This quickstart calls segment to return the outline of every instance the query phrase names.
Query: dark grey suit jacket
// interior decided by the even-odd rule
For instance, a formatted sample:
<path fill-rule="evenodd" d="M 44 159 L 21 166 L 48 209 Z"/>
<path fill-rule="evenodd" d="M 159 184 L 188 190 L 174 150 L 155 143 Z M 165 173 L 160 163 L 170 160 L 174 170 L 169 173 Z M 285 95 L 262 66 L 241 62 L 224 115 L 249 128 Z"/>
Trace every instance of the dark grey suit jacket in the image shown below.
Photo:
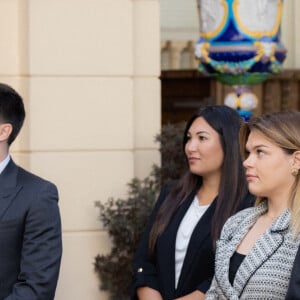
<path fill-rule="evenodd" d="M 11 160 L 0 176 L 0 300 L 53 300 L 57 283 L 60 265 L 62 251 L 61 230 L 61 225 L 58 204 L 58 193 L 55 185 L 32 174 L 19 167 Z"/>

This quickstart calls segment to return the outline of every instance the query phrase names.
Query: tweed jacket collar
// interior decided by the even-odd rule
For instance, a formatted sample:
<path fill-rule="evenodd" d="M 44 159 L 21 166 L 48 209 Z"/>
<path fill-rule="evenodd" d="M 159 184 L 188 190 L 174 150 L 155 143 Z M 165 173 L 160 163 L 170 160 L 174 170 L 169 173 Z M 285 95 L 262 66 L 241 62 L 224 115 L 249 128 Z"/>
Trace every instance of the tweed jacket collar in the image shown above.
<path fill-rule="evenodd" d="M 280 246 L 284 240 L 283 234 L 289 229 L 290 213 L 288 209 L 283 212 L 271 226 L 257 241 L 241 264 L 237 272 L 232 286 L 229 281 L 228 277 L 229 271 L 230 259 L 243 238 L 259 217 L 266 212 L 267 208 L 266 202 L 262 202 L 259 206 L 245 210 L 239 213 L 238 216 L 232 218 L 232 221 L 225 224 L 221 239 L 217 242 L 216 265 L 216 270 L 215 274 L 216 280 L 221 288 L 224 295 L 227 299 L 235 300 L 239 299 L 248 281 L 255 272 Z"/>

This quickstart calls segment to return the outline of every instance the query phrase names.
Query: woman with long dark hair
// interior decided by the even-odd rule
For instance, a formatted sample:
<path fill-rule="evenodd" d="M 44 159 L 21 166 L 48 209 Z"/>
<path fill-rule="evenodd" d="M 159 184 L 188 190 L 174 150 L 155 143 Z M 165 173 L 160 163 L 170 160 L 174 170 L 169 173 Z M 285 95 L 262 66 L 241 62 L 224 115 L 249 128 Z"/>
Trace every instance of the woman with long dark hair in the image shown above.
<path fill-rule="evenodd" d="M 164 187 L 161 192 L 135 256 L 132 290 L 132 299 L 146 300 L 195 299 L 204 299 L 206 292 L 210 286 L 214 273 L 215 243 L 219 236 L 223 225 L 228 218 L 240 209 L 250 205 L 252 200 L 247 191 L 247 186 L 239 149 L 238 135 L 242 120 L 236 111 L 226 106 L 208 106 L 198 110 L 187 123 L 183 141 L 185 155 L 189 168 L 174 187 Z"/>

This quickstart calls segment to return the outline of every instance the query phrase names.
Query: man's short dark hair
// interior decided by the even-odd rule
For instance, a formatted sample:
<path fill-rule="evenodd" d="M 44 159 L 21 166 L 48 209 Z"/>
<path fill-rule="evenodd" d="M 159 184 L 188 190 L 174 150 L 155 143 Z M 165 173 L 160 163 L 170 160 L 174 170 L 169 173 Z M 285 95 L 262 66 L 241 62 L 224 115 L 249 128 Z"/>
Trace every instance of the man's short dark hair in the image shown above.
<path fill-rule="evenodd" d="M 8 140 L 8 146 L 14 141 L 21 129 L 25 118 L 25 111 L 23 101 L 21 96 L 12 88 L 6 84 L 0 83 L 0 123 L 10 123 L 13 129 L 11 134 Z"/>

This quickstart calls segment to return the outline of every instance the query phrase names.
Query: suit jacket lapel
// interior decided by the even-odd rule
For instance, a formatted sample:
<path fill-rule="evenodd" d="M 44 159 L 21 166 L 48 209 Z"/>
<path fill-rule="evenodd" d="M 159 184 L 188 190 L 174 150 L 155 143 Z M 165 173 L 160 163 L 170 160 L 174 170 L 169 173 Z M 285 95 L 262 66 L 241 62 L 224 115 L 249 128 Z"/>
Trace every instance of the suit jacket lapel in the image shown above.
<path fill-rule="evenodd" d="M 268 258 L 272 256 L 275 251 L 281 246 L 284 241 L 283 233 L 289 228 L 290 214 L 289 210 L 286 210 L 272 225 L 270 229 L 265 232 L 257 241 L 251 250 L 251 251 L 245 258 L 237 272 L 234 282 L 234 286 L 240 295 L 241 294 L 246 284 L 256 271 Z"/>
<path fill-rule="evenodd" d="M 12 201 L 15 197 L 22 187 L 21 186 L 17 186 L 17 180 L 18 168 L 11 159 L 10 161 L 6 167 L 0 175 L 0 220 L 1 220 Z"/>
<path fill-rule="evenodd" d="M 165 282 L 166 286 L 171 287 L 169 291 L 173 291 L 175 286 L 175 250 L 174 252 L 175 247 L 176 239 L 178 228 L 183 218 L 193 199 L 195 194 L 193 192 L 188 198 L 179 208 L 166 230 L 158 240 L 159 245 L 157 246 L 161 250 L 160 255 L 164 258 L 161 262 L 161 269 L 167 271 L 165 278 Z M 166 297 L 171 299 L 175 295 L 165 295 Z"/>
<path fill-rule="evenodd" d="M 266 206 L 260 204 L 260 206 L 253 208 L 253 212 L 246 217 L 239 225 L 232 229 L 232 230 L 225 239 L 221 239 L 217 241 L 217 250 L 216 254 L 217 260 L 217 272 L 215 273 L 216 279 L 223 292 L 227 299 L 238 299 L 239 291 L 230 284 L 228 277 L 229 272 L 230 260 L 237 247 L 249 229 L 254 223 L 258 217 L 266 210 Z"/>
<path fill-rule="evenodd" d="M 186 275 L 189 271 L 192 263 L 193 263 L 195 255 L 197 255 L 197 253 L 201 247 L 201 244 L 206 237 L 211 233 L 211 221 L 215 210 L 216 204 L 216 199 L 215 199 L 201 218 L 194 229 L 188 245 L 187 253 L 186 253 L 182 268 L 178 284 L 178 289 L 180 289 L 181 282 L 182 284 L 181 278 L 186 278 Z"/>

